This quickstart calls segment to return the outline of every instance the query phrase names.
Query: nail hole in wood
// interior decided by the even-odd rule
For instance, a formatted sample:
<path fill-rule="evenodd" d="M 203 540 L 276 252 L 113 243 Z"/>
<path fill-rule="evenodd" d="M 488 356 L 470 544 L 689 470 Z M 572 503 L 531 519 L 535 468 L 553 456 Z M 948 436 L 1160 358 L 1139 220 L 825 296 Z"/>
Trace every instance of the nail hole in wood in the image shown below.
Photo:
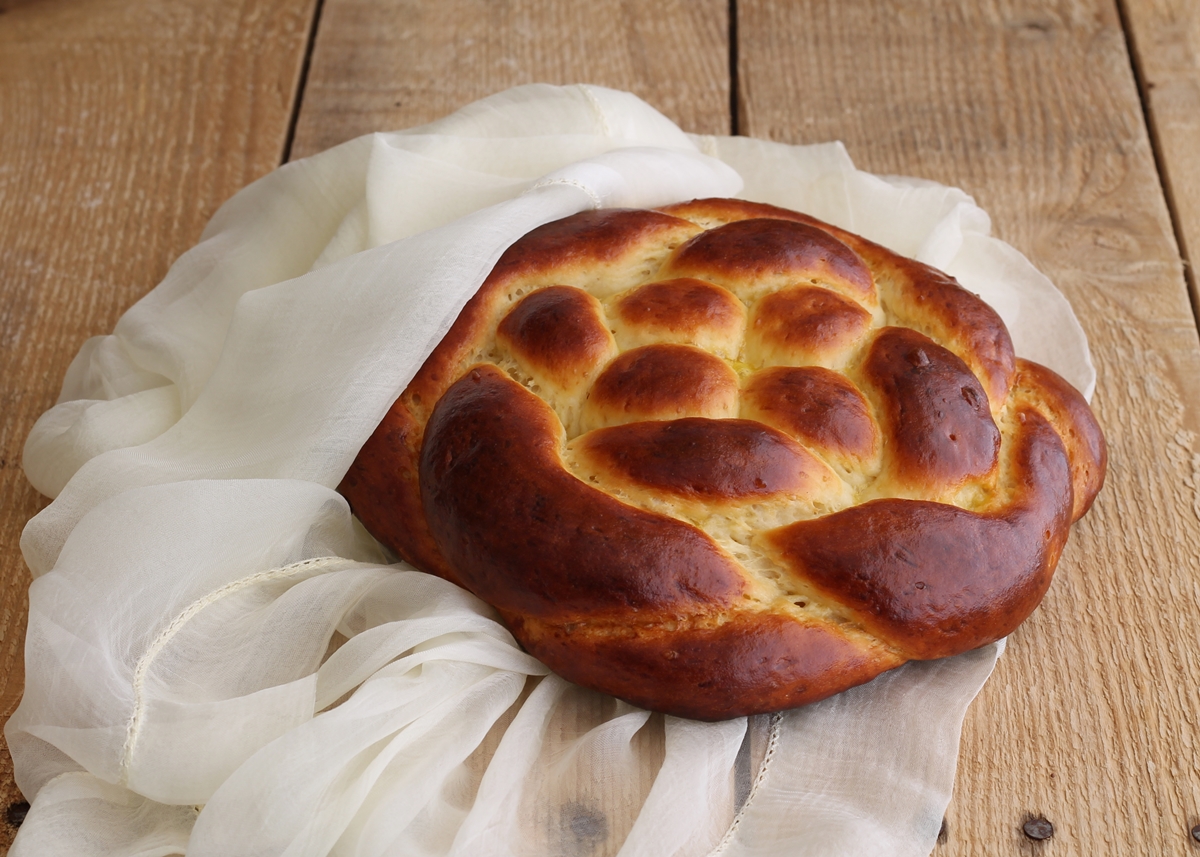
<path fill-rule="evenodd" d="M 1043 817 L 1032 817 L 1025 821 L 1022 827 L 1022 831 L 1027 838 L 1036 841 L 1043 841 L 1052 838 L 1054 834 L 1054 828 L 1052 823 Z"/>
<path fill-rule="evenodd" d="M 6 812 L 6 819 L 8 824 L 14 828 L 19 828 L 25 819 L 30 808 L 30 804 L 25 801 L 17 801 L 8 806 Z"/>

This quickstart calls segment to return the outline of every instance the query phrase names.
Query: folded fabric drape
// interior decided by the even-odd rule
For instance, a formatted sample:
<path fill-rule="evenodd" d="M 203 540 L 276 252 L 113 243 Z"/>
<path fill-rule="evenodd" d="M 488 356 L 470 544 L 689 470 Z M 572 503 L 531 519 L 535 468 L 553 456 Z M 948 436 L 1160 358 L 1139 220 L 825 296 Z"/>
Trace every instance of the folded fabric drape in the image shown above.
<path fill-rule="evenodd" d="M 1009 325 L 1019 353 L 1050 366 L 1089 395 L 1095 380 L 1083 334 L 1063 296 L 1014 249 L 990 236 L 989 219 L 962 190 L 859 172 L 839 144 L 796 147 L 756 140 L 689 136 L 633 95 L 597 87 L 534 85 L 499 93 L 425 127 L 364 137 L 271 173 L 229 200 L 161 284 L 125 314 L 112 334 L 86 342 L 68 371 L 58 404 L 36 423 L 25 448 L 30 482 L 55 500 L 27 525 L 21 547 L 32 571 L 25 696 L 6 729 L 19 784 L 33 806 L 10 853 L 25 855 L 748 855 L 923 855 L 931 849 L 951 792 L 962 716 L 994 665 L 997 645 L 941 662 L 911 664 L 825 702 L 785 714 L 709 724 L 655 715 L 563 682 L 522 651 L 485 604 L 464 591 L 385 556 L 334 490 L 358 450 L 508 245 L 539 224 L 591 207 L 650 207 L 697 197 L 737 195 L 805 211 L 952 273 L 994 305 Z"/>

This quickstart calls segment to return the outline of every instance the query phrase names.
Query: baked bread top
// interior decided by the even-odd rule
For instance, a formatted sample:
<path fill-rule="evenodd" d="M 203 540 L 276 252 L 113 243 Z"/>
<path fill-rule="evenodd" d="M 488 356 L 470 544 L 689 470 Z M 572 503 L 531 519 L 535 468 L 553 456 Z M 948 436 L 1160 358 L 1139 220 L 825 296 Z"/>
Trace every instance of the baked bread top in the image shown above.
<path fill-rule="evenodd" d="M 456 582 L 492 604 L 523 646 L 563 677 L 651 709 L 705 720 L 792 708 L 852 687 L 906 661 L 959 654 L 1005 636 L 1030 614 L 1045 593 L 1072 522 L 1085 513 L 1103 482 L 1106 456 L 1103 436 L 1083 397 L 1050 369 L 1015 358 L 1009 333 L 994 310 L 943 273 L 801 213 L 737 200 L 708 199 L 659 209 L 588 211 L 535 229 L 510 248 L 361 451 L 340 489 L 369 531 L 415 566 Z"/>

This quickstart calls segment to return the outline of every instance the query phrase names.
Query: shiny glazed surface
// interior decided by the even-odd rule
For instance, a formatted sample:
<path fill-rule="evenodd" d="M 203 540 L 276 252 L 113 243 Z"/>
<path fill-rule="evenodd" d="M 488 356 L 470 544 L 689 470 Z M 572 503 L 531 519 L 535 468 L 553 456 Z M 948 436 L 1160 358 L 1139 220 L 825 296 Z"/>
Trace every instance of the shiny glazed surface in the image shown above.
<path fill-rule="evenodd" d="M 1007 635 L 1035 608 L 1048 586 L 1072 521 L 1084 513 L 1104 480 L 1104 438 L 1083 398 L 1050 370 L 1015 358 L 1008 332 L 994 311 L 942 273 L 797 212 L 733 200 L 700 200 L 657 211 L 590 211 L 537 229 L 512 246 L 361 452 L 340 488 L 371 532 L 415 565 L 461 584 L 493 605 L 525 647 L 566 678 L 656 710 L 707 720 L 794 707 L 846 689 L 906 661 L 954 655 Z"/>

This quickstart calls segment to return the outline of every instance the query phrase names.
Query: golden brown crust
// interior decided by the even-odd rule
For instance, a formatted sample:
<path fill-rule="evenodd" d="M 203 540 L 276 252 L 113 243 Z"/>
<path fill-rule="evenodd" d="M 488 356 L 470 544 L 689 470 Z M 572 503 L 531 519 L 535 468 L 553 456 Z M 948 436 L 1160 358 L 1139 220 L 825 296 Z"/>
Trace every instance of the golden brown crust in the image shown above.
<path fill-rule="evenodd" d="M 599 301 L 582 290 L 565 286 L 550 286 L 527 295 L 503 318 L 497 329 L 497 342 L 511 353 L 527 372 L 564 389 L 573 389 L 588 381 L 595 371 L 617 354 L 616 344 L 601 318 Z"/>
<path fill-rule="evenodd" d="M 591 432 L 576 440 L 575 450 L 616 480 L 672 495 L 714 503 L 735 500 L 750 502 L 780 496 L 806 496 L 823 490 L 827 469 L 809 452 L 781 432 L 753 420 L 686 418 L 666 421 L 644 421 Z"/>
<path fill-rule="evenodd" d="M 765 287 L 776 288 L 801 282 L 819 283 L 843 292 L 858 300 L 874 304 L 877 297 L 871 271 L 851 249 L 827 231 L 803 222 L 773 219 L 761 219 L 728 223 L 699 234 L 681 246 L 666 267 L 667 271 L 678 276 L 700 278 L 726 287 L 745 300 Z"/>
<path fill-rule="evenodd" d="M 548 285 L 571 285 L 585 289 L 632 270 L 660 263 L 661 258 L 700 229 L 693 223 L 654 211 L 611 209 L 584 213 L 535 228 L 503 254 L 475 296 L 468 303 L 401 397 L 412 405 L 422 422 L 443 392 L 471 365 L 480 342 L 489 338 L 507 308 L 529 290 Z"/>
<path fill-rule="evenodd" d="M 781 615 L 739 613 L 718 627 L 630 629 L 637 633 L 598 634 L 583 626 L 565 627 L 514 617 L 510 622 L 531 653 L 564 678 L 589 687 L 599 687 L 634 704 L 678 716 L 704 720 L 717 720 L 802 706 L 863 683 L 903 661 L 883 648 L 864 647 L 832 625 L 800 622 Z"/>
<path fill-rule="evenodd" d="M 468 588 L 495 606 L 521 643 L 564 677 L 657 710 L 706 720 L 794 707 L 851 687 L 909 659 L 943 657 L 1009 634 L 1043 597 L 1072 521 L 1086 511 L 1105 477 L 1105 441 L 1085 400 L 1052 371 L 1014 358 L 1008 333 L 992 309 L 942 273 L 804 214 L 737 200 L 698 200 L 654 212 L 618 210 L 583 213 L 536 229 L 509 249 L 353 463 L 340 488 L 368 529 L 406 559 Z"/>
<path fill-rule="evenodd" d="M 421 501 L 417 474 L 422 428 L 402 401 L 397 401 L 362 448 L 337 489 L 353 504 L 355 513 L 366 528 L 381 542 L 418 567 L 462 585 L 461 580 L 442 555 L 429 530 Z"/>
<path fill-rule="evenodd" d="M 623 209 L 608 209 L 586 212 L 546 224 L 533 230 L 521 239 L 518 251 L 505 253 L 495 267 L 492 276 L 501 279 L 518 276 L 531 281 L 548 272 L 558 275 L 565 270 L 585 272 L 593 276 L 606 268 L 621 266 L 641 257 L 645 248 L 652 245 L 674 246 L 699 231 L 691 222 L 656 211 Z"/>
<path fill-rule="evenodd" d="M 1006 327 L 995 311 L 977 296 L 965 290 L 951 277 L 929 266 L 901 256 L 873 242 L 807 215 L 768 205 L 737 200 L 704 199 L 662 208 L 663 213 L 702 224 L 721 223 L 760 218 L 789 220 L 807 224 L 827 232 L 852 249 L 874 272 L 880 298 L 898 323 L 913 327 L 938 339 L 967 363 L 981 380 L 993 404 L 1003 403 L 1011 386 L 1015 370 L 1015 359 L 1011 339 Z"/>
<path fill-rule="evenodd" d="M 583 425 L 591 428 L 649 419 L 671 419 L 696 416 L 718 418 L 735 416 L 737 411 L 738 378 L 726 363 L 713 355 L 690 346 L 670 344 L 654 344 L 621 353 L 597 378 L 586 406 Z"/>
<path fill-rule="evenodd" d="M 830 290 L 814 286 L 791 286 L 766 295 L 754 304 L 747 333 L 746 362 L 758 366 L 814 364 L 832 366 L 863 338 L 870 328 L 872 317 L 861 305 Z"/>
<path fill-rule="evenodd" d="M 501 610 L 565 623 L 649 610 L 676 616 L 707 612 L 734 604 L 745 585 L 737 566 L 703 532 L 680 521 L 629 507 L 566 473 L 559 456 L 561 432 L 553 414 L 541 400 L 492 366 L 474 367 L 441 398 L 427 426 L 420 462 L 420 490 L 431 533 L 465 586 Z M 547 557 L 571 558 L 569 565 L 546 561 Z"/>
<path fill-rule="evenodd" d="M 997 313 L 977 296 L 966 291 L 952 278 L 930 267 L 911 260 L 901 260 L 887 249 L 860 240 L 858 250 L 866 259 L 890 268 L 890 276 L 880 279 L 881 296 L 897 323 L 913 327 L 940 341 L 969 365 L 986 391 L 993 409 L 1002 407 L 1010 390 L 1014 374 L 1015 359 L 1010 334 Z"/>
<path fill-rule="evenodd" d="M 647 284 L 624 294 L 614 303 L 612 319 L 615 334 L 622 347 L 627 349 L 658 342 L 693 345 L 727 358 L 736 358 L 743 337 L 746 315 L 745 307 L 732 293 L 716 285 L 691 278 L 676 278 Z"/>
<path fill-rule="evenodd" d="M 841 374 L 824 368 L 808 367 L 773 367 L 753 373 L 742 392 L 742 416 L 759 421 L 788 433 L 802 443 L 832 457 L 855 460 L 860 464 L 876 456 L 880 446 L 880 434 L 867 401 L 861 392 Z"/>
<path fill-rule="evenodd" d="M 863 367 L 867 390 L 875 393 L 882 428 L 891 441 L 888 452 L 891 476 L 897 485 L 935 495 L 991 473 L 996 466 L 1001 437 L 989 410 L 987 397 L 978 380 L 956 355 L 914 330 L 889 326 L 878 332 L 870 348 Z"/>
<path fill-rule="evenodd" d="M 766 534 L 763 539 L 785 568 L 853 611 L 866 629 L 910 658 L 933 659 L 973 649 L 1011 633 L 1041 601 L 1066 539 L 1071 509 L 1071 480 L 1069 464 L 1061 440 L 1045 419 L 1032 409 L 1020 411 L 1020 435 L 1013 441 L 1012 492 L 997 510 L 979 513 L 946 504 L 915 500 L 885 499 L 857 505 L 820 519 L 799 522 Z"/>
<path fill-rule="evenodd" d="M 1093 413 L 1082 394 L 1056 373 L 1044 366 L 1025 360 L 1018 360 L 1014 396 L 1023 402 L 1028 402 L 1049 420 L 1064 443 L 1071 465 L 1074 500 L 1072 521 L 1080 519 L 1090 508 L 1104 481 L 1107 463 L 1107 448 L 1105 438 Z"/>
<path fill-rule="evenodd" d="M 786 220 L 814 224 L 819 223 L 816 219 L 795 211 L 767 204 L 728 198 L 707 198 L 693 200 L 663 207 L 657 210 L 662 213 L 698 224 L 706 228 L 711 228 L 728 223 L 761 218 Z"/>

